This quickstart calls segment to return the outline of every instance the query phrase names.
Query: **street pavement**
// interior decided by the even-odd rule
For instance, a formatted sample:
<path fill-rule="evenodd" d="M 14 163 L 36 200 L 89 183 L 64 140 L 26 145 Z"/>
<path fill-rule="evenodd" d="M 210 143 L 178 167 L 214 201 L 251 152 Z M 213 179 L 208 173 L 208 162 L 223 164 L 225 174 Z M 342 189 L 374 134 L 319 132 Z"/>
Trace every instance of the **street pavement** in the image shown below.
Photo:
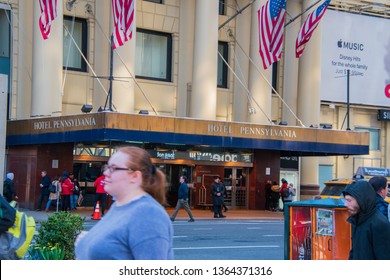
<path fill-rule="evenodd" d="M 283 259 L 283 227 L 284 221 L 283 212 L 274 212 L 262 210 L 229 210 L 223 214 L 227 217 L 215 219 L 212 210 L 191 209 L 195 222 L 193 223 L 188 223 L 189 217 L 185 210 L 181 208 L 173 224 L 175 233 L 174 240 L 174 247 L 175 259 L 179 260 L 210 259 L 216 259 L 265 260 L 279 260 Z M 93 207 L 78 207 L 78 209 L 70 213 L 79 214 L 85 218 L 84 226 L 87 231 L 94 226 L 100 220 L 93 220 L 91 214 L 93 214 Z M 37 211 L 25 209 L 18 209 L 35 218 L 37 225 L 36 235 L 42 221 L 43 222 L 56 212 Z M 174 212 L 175 208 L 166 208 L 167 214 L 170 215 Z"/>
<path fill-rule="evenodd" d="M 227 220 L 284 220 L 283 212 L 275 212 L 263 210 L 245 210 L 240 209 L 236 210 L 229 210 L 223 213 L 225 214 Z M 43 211 L 36 211 L 22 208 L 18 210 L 25 212 L 29 216 L 33 216 L 37 224 L 47 220 L 50 215 L 53 215 L 54 211 L 47 212 Z M 197 209 L 191 209 L 191 210 L 196 222 L 196 220 L 223 220 L 221 219 L 213 219 L 213 212 L 209 210 Z M 86 218 L 86 221 L 97 221 L 90 218 L 93 213 L 93 207 L 78 207 L 77 210 L 72 211 L 71 213 L 78 214 Z M 185 210 L 181 209 L 178 214 L 175 221 L 185 221 L 189 219 L 187 214 Z M 165 208 L 169 216 L 174 212 L 175 208 Z"/>

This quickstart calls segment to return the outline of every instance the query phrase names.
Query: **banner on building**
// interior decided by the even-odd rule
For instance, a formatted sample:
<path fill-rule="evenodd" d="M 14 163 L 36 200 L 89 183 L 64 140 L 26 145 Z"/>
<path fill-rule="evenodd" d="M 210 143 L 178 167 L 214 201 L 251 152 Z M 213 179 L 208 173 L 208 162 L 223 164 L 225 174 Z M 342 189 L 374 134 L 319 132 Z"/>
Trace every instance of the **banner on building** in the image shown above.
<path fill-rule="evenodd" d="M 377 106 L 390 106 L 390 19 L 369 16 L 337 11 L 328 10 L 322 19 L 321 66 L 321 101 L 340 102 L 346 103 L 347 99 L 347 70 L 350 70 L 349 91 L 350 103 L 355 104 L 361 104 Z"/>

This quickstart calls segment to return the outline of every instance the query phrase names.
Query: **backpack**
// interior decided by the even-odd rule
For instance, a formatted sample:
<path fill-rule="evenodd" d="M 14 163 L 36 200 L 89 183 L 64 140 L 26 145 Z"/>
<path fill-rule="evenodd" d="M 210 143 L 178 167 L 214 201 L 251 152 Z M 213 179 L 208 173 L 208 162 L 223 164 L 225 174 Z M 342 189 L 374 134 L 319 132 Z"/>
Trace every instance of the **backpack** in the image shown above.
<path fill-rule="evenodd" d="M 33 217 L 28 217 L 25 213 L 18 210 L 14 208 L 15 212 L 15 218 L 14 222 L 10 228 L 6 231 L 0 233 L 0 260 L 16 260 L 21 259 L 26 255 L 27 251 L 35 232 L 36 226 L 35 221 Z M 12 201 L 11 205 L 16 206 L 16 202 Z"/>
<path fill-rule="evenodd" d="M 3 198 L 5 197 L 0 196 L 0 233 L 6 232 L 10 227 L 14 224 L 16 215 L 16 210 Z"/>
<path fill-rule="evenodd" d="M 9 199 L 10 195 L 11 197 L 12 195 L 10 187 L 8 180 L 5 180 L 3 184 L 3 196 L 8 199 Z"/>
<path fill-rule="evenodd" d="M 282 192 L 282 197 L 285 198 L 289 197 L 290 193 L 290 191 L 289 187 L 287 187 L 283 189 Z"/>
<path fill-rule="evenodd" d="M 48 189 L 51 193 L 56 193 L 56 186 L 54 182 L 54 180 L 50 185 Z"/>

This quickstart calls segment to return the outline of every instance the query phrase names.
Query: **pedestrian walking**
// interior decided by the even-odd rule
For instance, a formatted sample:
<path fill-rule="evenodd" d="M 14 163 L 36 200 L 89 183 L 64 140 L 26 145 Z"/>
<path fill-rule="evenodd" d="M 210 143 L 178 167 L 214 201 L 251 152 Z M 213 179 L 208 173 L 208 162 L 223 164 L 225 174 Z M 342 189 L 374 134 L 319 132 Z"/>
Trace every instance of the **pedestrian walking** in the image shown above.
<path fill-rule="evenodd" d="M 181 208 L 184 208 L 189 216 L 189 218 L 188 222 L 193 222 L 195 221 L 191 212 L 188 202 L 188 197 L 189 189 L 186 181 L 188 177 L 184 176 L 180 176 L 180 186 L 178 192 L 178 199 L 175 210 L 171 217 L 170 218 L 172 222 L 174 221 L 178 212 Z"/>
<path fill-rule="evenodd" d="M 387 178 L 383 176 L 375 176 L 371 178 L 370 177 L 369 182 L 373 188 L 376 193 L 376 206 L 379 211 L 383 214 L 384 214 L 386 218 L 390 221 L 388 211 L 389 213 L 389 204 L 385 199 L 388 192 L 388 189 Z"/>
<path fill-rule="evenodd" d="M 96 188 L 95 198 L 94 211 L 95 212 L 96 207 L 98 201 L 101 208 L 102 214 L 101 216 L 104 217 L 105 213 L 106 203 L 108 194 L 107 193 L 105 189 L 105 175 L 103 174 L 101 174 L 96 180 L 94 183 L 94 187 Z M 105 166 L 104 165 L 102 170 L 104 173 L 104 170 Z M 93 216 L 93 213 L 90 215 Z"/>
<path fill-rule="evenodd" d="M 50 192 L 49 197 L 49 199 L 46 205 L 45 212 L 48 212 L 53 201 L 55 202 L 56 206 L 56 212 L 58 212 L 59 206 L 59 200 L 61 192 L 61 185 L 59 181 L 59 176 L 55 176 L 52 181 L 51 185 L 55 186 L 55 192 Z"/>
<path fill-rule="evenodd" d="M 15 190 L 13 181 L 14 177 L 14 173 L 10 173 L 12 172 L 6 174 L 6 179 L 3 184 L 3 195 L 7 202 L 11 202 L 13 200 L 17 200 L 18 198 L 18 197 Z"/>
<path fill-rule="evenodd" d="M 44 170 L 40 172 L 42 177 L 39 187 L 40 187 L 40 194 L 38 202 L 38 206 L 36 210 L 36 211 L 40 211 L 44 208 L 42 208 L 42 202 L 44 206 L 45 205 L 46 205 L 49 200 L 50 190 L 49 192 L 49 187 L 51 183 L 51 179 L 50 178 L 47 174 L 47 171 Z"/>
<path fill-rule="evenodd" d="M 73 184 L 70 179 L 69 176 L 69 172 L 65 171 L 63 173 L 60 181 L 61 185 L 61 198 L 62 196 L 61 205 L 61 210 L 63 211 L 67 211 L 69 207 L 69 211 L 71 210 L 70 199 L 70 197 L 73 193 L 74 187 L 73 189 Z"/>
<path fill-rule="evenodd" d="M 390 260 L 390 224 L 383 214 L 376 208 L 375 197 L 375 192 L 370 183 L 364 180 L 359 180 L 345 187 L 343 194 L 345 198 L 345 206 L 350 215 L 347 220 L 352 226 L 352 248 L 349 255 L 349 260 Z"/>
<path fill-rule="evenodd" d="M 145 150 L 138 147 L 122 147 L 113 154 L 104 168 L 105 188 L 110 195 L 115 196 L 115 200 L 105 218 L 100 220 L 89 232 L 82 232 L 76 240 L 75 247 L 76 259 L 85 260 L 130 260 L 134 259 L 145 260 L 158 260 L 173 259 L 173 226 L 166 211 L 162 205 L 166 205 L 166 179 L 164 173 L 152 164 L 150 154 Z"/>
<path fill-rule="evenodd" d="M 69 178 L 73 184 L 74 189 L 73 193 L 70 197 L 70 200 L 71 210 L 77 210 L 77 204 L 80 193 L 80 186 L 78 181 L 75 177 L 73 173 L 74 172 L 70 172 L 69 174 Z"/>

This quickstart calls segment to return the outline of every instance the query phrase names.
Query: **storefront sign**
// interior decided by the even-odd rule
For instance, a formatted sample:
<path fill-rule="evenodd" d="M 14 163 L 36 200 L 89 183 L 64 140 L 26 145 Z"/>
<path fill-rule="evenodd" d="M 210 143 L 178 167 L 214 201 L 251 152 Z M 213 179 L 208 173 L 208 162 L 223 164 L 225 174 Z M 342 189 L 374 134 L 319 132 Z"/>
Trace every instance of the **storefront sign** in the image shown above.
<path fill-rule="evenodd" d="M 390 177 L 390 170 L 389 168 L 371 167 L 359 167 L 356 173 L 356 174 L 366 176 L 381 176 Z"/>
<path fill-rule="evenodd" d="M 292 156 L 294 157 L 282 157 L 280 158 L 281 164 L 280 162 L 280 167 L 286 169 L 291 169 L 298 170 L 299 164 L 298 157 Z"/>
<path fill-rule="evenodd" d="M 183 152 L 173 151 L 151 151 L 150 153 L 152 157 L 167 160 L 183 159 L 186 160 L 204 161 L 217 162 L 239 162 L 252 163 L 252 154 L 225 153 L 202 152 L 198 151 L 187 152 L 181 151 Z"/>
<path fill-rule="evenodd" d="M 390 121 L 390 110 L 378 110 L 377 115 L 378 122 L 379 121 Z"/>

